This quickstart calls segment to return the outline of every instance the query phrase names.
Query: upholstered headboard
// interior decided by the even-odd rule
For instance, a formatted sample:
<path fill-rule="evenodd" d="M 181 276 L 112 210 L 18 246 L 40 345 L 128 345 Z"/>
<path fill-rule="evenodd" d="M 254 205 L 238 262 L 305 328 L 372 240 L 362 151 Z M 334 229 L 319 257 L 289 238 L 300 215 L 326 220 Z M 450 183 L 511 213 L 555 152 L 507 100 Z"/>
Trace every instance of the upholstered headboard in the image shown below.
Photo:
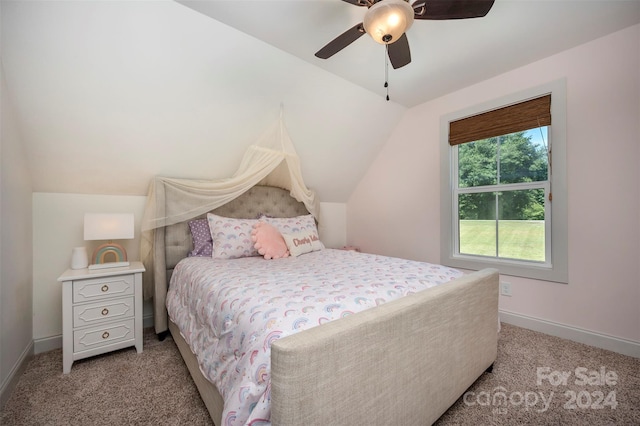
<path fill-rule="evenodd" d="M 186 257 L 188 252 L 192 249 L 192 242 L 188 222 L 186 221 L 155 230 L 153 255 L 154 259 L 154 322 L 156 334 L 164 333 L 168 328 L 168 321 L 166 309 L 166 294 L 174 267 L 180 260 Z M 288 190 L 275 187 L 263 186 L 255 186 L 242 195 L 228 203 L 212 211 L 214 213 L 221 216 L 237 218 L 256 218 L 263 214 L 274 217 L 291 217 L 308 214 L 305 205 L 291 197 Z M 165 195 L 165 204 L 173 202 L 169 191 Z M 198 217 L 206 217 L 205 214 Z"/>

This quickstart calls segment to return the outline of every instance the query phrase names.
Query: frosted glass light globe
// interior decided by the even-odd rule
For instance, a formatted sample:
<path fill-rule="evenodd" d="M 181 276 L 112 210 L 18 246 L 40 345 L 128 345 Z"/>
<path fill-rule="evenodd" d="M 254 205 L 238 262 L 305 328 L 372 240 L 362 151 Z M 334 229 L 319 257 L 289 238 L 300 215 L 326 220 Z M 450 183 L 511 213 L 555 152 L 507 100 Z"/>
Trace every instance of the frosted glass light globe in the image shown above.
<path fill-rule="evenodd" d="M 381 0 L 368 9 L 363 22 L 365 30 L 375 41 L 381 44 L 390 44 L 398 40 L 412 25 L 414 18 L 414 10 L 405 0 Z"/>

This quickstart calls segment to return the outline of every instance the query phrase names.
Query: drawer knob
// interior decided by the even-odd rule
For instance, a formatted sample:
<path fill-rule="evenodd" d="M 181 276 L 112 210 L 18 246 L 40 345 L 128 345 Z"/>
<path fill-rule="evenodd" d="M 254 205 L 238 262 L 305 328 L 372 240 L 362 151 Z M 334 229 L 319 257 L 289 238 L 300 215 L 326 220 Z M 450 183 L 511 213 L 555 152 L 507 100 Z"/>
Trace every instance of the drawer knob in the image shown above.
<path fill-rule="evenodd" d="M 102 335 L 102 337 L 103 339 L 107 339 L 109 336 L 109 332 L 105 331 Z"/>
<path fill-rule="evenodd" d="M 107 292 L 109 289 L 108 284 L 107 286 L 106 284 L 102 286 L 101 289 L 102 292 Z"/>
<path fill-rule="evenodd" d="M 107 308 L 104 308 L 101 312 L 102 315 L 104 316 L 108 315 L 109 311 Z"/>

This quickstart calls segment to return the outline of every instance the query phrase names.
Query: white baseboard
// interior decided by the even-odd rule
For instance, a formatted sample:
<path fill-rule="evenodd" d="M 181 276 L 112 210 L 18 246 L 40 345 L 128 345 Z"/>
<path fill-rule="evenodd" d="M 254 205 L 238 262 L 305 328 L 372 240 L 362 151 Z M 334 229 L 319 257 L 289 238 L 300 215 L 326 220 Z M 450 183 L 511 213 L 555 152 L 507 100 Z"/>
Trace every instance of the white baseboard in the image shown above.
<path fill-rule="evenodd" d="M 149 328 L 154 326 L 154 321 L 153 314 L 148 314 L 150 315 L 143 315 L 143 328 Z"/>
<path fill-rule="evenodd" d="M 53 336 L 34 340 L 34 353 L 37 354 L 57 349 L 62 348 L 62 335 L 56 335 L 58 336 Z M 154 326 L 153 315 L 147 315 L 143 317 L 143 328 L 148 328 Z"/>
<path fill-rule="evenodd" d="M 636 358 L 640 358 L 640 342 L 633 341 L 603 334 L 537 318 L 506 311 L 500 310 L 499 315 L 502 322 L 520 327 L 585 344 Z"/>
<path fill-rule="evenodd" d="M 25 349 L 20 356 L 18 360 L 11 370 L 6 379 L 2 383 L 0 390 L 0 409 L 2 409 L 11 396 L 11 394 L 18 382 L 20 377 L 26 368 L 29 361 L 34 356 L 34 345 L 32 341 Z"/>
<path fill-rule="evenodd" d="M 62 348 L 62 335 L 57 335 L 59 336 L 55 336 L 44 338 L 34 340 L 34 350 L 35 354 L 38 354 L 50 351 L 56 349 Z"/>

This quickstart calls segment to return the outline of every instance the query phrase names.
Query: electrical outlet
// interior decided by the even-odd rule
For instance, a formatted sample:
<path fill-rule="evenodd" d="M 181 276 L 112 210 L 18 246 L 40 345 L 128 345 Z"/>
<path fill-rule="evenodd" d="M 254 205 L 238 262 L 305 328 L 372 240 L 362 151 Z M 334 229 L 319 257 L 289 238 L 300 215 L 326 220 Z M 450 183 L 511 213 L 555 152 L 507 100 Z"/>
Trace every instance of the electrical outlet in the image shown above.
<path fill-rule="evenodd" d="M 500 289 L 500 291 L 501 295 L 506 296 L 512 296 L 511 285 L 511 283 L 509 282 L 501 282 Z"/>

